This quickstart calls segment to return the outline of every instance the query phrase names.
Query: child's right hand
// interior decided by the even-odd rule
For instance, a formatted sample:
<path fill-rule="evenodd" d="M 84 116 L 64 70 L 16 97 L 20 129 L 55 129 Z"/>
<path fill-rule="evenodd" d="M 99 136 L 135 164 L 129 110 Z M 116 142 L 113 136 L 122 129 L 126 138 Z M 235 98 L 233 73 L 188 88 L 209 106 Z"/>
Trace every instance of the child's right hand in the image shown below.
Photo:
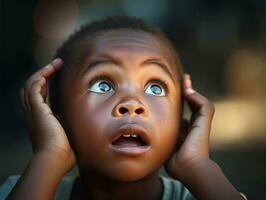
<path fill-rule="evenodd" d="M 47 90 L 47 81 L 49 77 L 61 68 L 63 61 L 60 59 L 55 59 L 53 62 L 34 73 L 27 81 L 25 85 L 20 92 L 21 96 L 21 100 L 24 111 L 26 113 L 27 123 L 30 138 L 33 148 L 35 154 L 44 153 L 49 155 L 54 156 L 62 163 L 66 172 L 73 168 L 76 162 L 76 159 L 73 151 L 69 143 L 68 139 L 64 130 L 57 118 L 53 114 L 49 106 L 46 102 Z"/>

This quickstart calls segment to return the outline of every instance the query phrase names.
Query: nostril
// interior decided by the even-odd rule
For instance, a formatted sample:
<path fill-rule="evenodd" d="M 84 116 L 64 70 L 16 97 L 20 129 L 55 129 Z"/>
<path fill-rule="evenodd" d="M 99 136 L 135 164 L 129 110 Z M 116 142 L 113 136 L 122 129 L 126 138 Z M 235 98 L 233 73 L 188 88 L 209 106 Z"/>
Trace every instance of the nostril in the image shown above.
<path fill-rule="evenodd" d="M 141 114 L 145 111 L 141 108 L 139 108 L 135 110 L 135 113 L 137 114 Z"/>
<path fill-rule="evenodd" d="M 128 113 L 128 109 L 127 109 L 123 107 L 121 107 L 120 109 L 119 107 L 119 112 L 122 114 L 126 113 L 127 111 Z"/>

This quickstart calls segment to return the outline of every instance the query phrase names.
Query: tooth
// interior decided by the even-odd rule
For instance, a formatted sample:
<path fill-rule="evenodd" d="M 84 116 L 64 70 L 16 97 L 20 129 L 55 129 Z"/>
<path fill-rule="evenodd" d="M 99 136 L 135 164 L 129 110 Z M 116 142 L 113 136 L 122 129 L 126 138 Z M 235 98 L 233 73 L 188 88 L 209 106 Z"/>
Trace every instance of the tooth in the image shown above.
<path fill-rule="evenodd" d="M 137 138 L 138 136 L 139 135 L 133 134 L 131 134 L 131 137 Z"/>
<path fill-rule="evenodd" d="M 126 138 L 130 137 L 130 134 L 124 134 L 123 137 L 127 137 Z"/>

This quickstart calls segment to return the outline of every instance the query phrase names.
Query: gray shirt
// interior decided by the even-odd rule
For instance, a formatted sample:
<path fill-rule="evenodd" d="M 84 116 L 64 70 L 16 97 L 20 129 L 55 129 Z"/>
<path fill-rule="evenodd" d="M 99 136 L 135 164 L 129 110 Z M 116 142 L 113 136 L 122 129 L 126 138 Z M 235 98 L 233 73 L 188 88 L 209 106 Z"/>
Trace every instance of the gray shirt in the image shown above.
<path fill-rule="evenodd" d="M 163 191 L 162 198 L 161 200 L 195 200 L 195 199 L 189 191 L 182 183 L 176 180 L 160 175 L 159 177 L 162 183 L 163 187 Z M 74 184 L 76 176 L 65 176 L 61 181 L 57 189 L 55 196 L 55 200 L 69 200 L 71 195 L 71 194 Z M 20 177 L 21 176 L 18 175 L 14 176 L 10 176 L 0 187 L 0 200 L 5 200 L 8 195 Z M 243 200 L 247 200 L 247 197 L 242 193 L 240 193 L 243 199 Z"/>
<path fill-rule="evenodd" d="M 184 186 L 181 182 L 172 179 L 164 176 L 159 176 L 163 186 L 163 191 L 162 200 L 192 200 L 194 199 L 190 192 Z M 57 189 L 55 197 L 55 200 L 69 200 L 71 195 L 72 190 L 76 176 L 65 176 L 61 181 Z M 21 176 L 10 176 L 0 187 L 0 200 L 4 200 L 8 195 L 20 177 Z"/>

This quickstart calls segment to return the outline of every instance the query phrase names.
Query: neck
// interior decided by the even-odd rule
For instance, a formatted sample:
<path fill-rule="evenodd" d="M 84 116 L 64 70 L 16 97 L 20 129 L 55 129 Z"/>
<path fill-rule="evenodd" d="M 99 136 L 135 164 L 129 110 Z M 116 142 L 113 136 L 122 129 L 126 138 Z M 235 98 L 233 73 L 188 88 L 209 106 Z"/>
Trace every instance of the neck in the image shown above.
<path fill-rule="evenodd" d="M 162 191 L 162 186 L 160 181 L 158 178 L 158 171 L 155 172 L 139 180 L 133 181 L 117 181 L 98 173 L 94 171 L 90 171 L 86 169 L 80 169 L 80 180 L 78 180 L 75 187 L 73 196 L 75 196 L 74 200 L 75 199 L 106 200 L 120 200 L 124 199 L 131 200 L 135 199 L 142 200 L 157 200 L 161 199 Z"/>

